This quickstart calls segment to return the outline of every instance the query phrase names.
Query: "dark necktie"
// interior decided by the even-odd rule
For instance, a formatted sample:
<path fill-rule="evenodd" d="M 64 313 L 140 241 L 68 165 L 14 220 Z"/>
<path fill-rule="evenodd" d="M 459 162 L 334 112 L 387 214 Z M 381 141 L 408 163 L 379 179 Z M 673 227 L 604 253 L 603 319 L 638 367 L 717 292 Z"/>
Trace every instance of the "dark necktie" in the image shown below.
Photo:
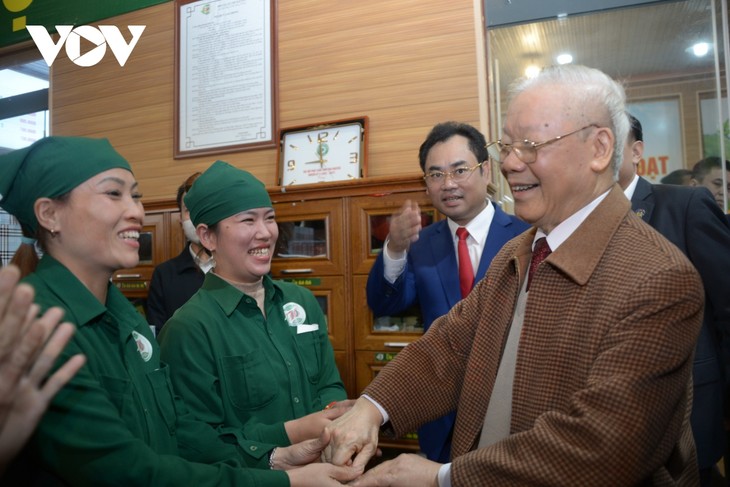
<path fill-rule="evenodd" d="M 529 290 L 530 283 L 533 275 L 540 263 L 552 252 L 545 237 L 540 237 L 535 243 L 532 258 L 530 263 L 527 286 L 527 290 Z"/>
<path fill-rule="evenodd" d="M 458 238 L 458 249 L 459 280 L 462 299 L 467 297 L 473 286 L 474 280 L 474 274 L 466 241 L 469 235 L 468 231 L 463 227 L 461 227 L 456 230 L 456 234 Z"/>

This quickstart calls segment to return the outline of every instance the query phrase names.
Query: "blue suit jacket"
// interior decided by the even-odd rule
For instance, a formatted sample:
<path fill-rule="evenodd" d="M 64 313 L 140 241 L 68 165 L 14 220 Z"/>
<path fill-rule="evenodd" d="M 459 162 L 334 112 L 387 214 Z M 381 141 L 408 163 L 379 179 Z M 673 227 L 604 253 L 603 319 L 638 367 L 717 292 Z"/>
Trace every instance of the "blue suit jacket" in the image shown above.
<path fill-rule="evenodd" d="M 700 468 L 707 468 L 715 464 L 723 454 L 725 441 L 723 422 L 724 368 L 730 364 L 730 303 L 730 225 L 707 189 L 668 185 L 653 185 L 640 177 L 632 199 L 632 208 L 639 216 L 680 249 L 698 270 L 705 288 L 705 310 L 704 319 L 697 345 L 693 367 L 693 406 L 691 420 Z"/>
<path fill-rule="evenodd" d="M 408 252 L 406 268 L 397 281 L 391 285 L 384 277 L 383 255 L 379 256 L 370 272 L 367 284 L 367 294 L 368 304 L 377 317 L 399 313 L 417 303 L 420 307 L 426 331 L 435 319 L 447 313 L 461 298 L 453 238 L 445 219 L 422 229 L 419 240 L 412 244 Z M 506 242 L 530 228 L 528 224 L 503 211 L 492 202 L 495 211 L 475 277 L 475 284 L 484 276 L 492 259 Z M 451 436 L 455 417 L 453 413 L 426 424 L 418 430 L 420 448 L 431 460 L 443 463 L 450 461 Z"/>

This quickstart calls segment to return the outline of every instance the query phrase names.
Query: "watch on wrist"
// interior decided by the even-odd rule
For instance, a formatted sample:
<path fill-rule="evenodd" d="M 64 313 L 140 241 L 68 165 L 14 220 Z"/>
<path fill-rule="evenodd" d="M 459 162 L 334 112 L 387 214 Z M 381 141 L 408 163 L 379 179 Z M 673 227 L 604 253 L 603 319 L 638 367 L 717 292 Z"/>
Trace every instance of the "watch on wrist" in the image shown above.
<path fill-rule="evenodd" d="M 274 469 L 274 458 L 278 447 L 275 447 L 270 451 L 268 459 L 269 468 L 272 470 Z"/>

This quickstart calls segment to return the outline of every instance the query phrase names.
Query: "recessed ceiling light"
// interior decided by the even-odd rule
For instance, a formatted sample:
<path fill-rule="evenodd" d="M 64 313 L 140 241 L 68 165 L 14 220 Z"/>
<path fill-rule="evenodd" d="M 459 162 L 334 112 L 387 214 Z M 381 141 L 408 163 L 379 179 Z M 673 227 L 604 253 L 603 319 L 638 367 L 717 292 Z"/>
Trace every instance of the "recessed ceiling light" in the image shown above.
<path fill-rule="evenodd" d="M 561 65 L 568 64 L 572 63 L 573 59 L 572 55 L 567 53 L 564 53 L 557 56 L 556 61 Z"/>
<path fill-rule="evenodd" d="M 524 73 L 525 77 L 529 78 L 533 78 L 539 74 L 540 70 L 539 66 L 534 65 L 530 65 L 525 69 Z"/>
<path fill-rule="evenodd" d="M 701 42 L 694 44 L 691 49 L 694 55 L 698 57 L 701 57 L 706 55 L 709 51 L 709 44 L 705 42 Z"/>

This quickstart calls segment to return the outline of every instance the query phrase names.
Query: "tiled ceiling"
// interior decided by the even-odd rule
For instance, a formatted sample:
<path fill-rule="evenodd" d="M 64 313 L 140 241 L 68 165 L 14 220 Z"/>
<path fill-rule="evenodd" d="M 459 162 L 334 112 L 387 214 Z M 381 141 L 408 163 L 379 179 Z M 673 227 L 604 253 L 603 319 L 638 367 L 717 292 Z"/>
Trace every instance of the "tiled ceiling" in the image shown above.
<path fill-rule="evenodd" d="M 489 28 L 487 32 L 489 47 L 489 59 L 500 82 L 500 89 L 503 94 L 507 85 L 516 78 L 522 76 L 527 65 L 545 66 L 555 64 L 557 55 L 567 51 L 573 55 L 573 62 L 599 68 L 615 78 L 630 82 L 646 79 L 685 77 L 714 71 L 714 49 L 700 59 L 687 50 L 693 43 L 701 41 L 713 43 L 711 0 L 665 1 L 654 4 L 550 19 L 532 23 Z"/>

